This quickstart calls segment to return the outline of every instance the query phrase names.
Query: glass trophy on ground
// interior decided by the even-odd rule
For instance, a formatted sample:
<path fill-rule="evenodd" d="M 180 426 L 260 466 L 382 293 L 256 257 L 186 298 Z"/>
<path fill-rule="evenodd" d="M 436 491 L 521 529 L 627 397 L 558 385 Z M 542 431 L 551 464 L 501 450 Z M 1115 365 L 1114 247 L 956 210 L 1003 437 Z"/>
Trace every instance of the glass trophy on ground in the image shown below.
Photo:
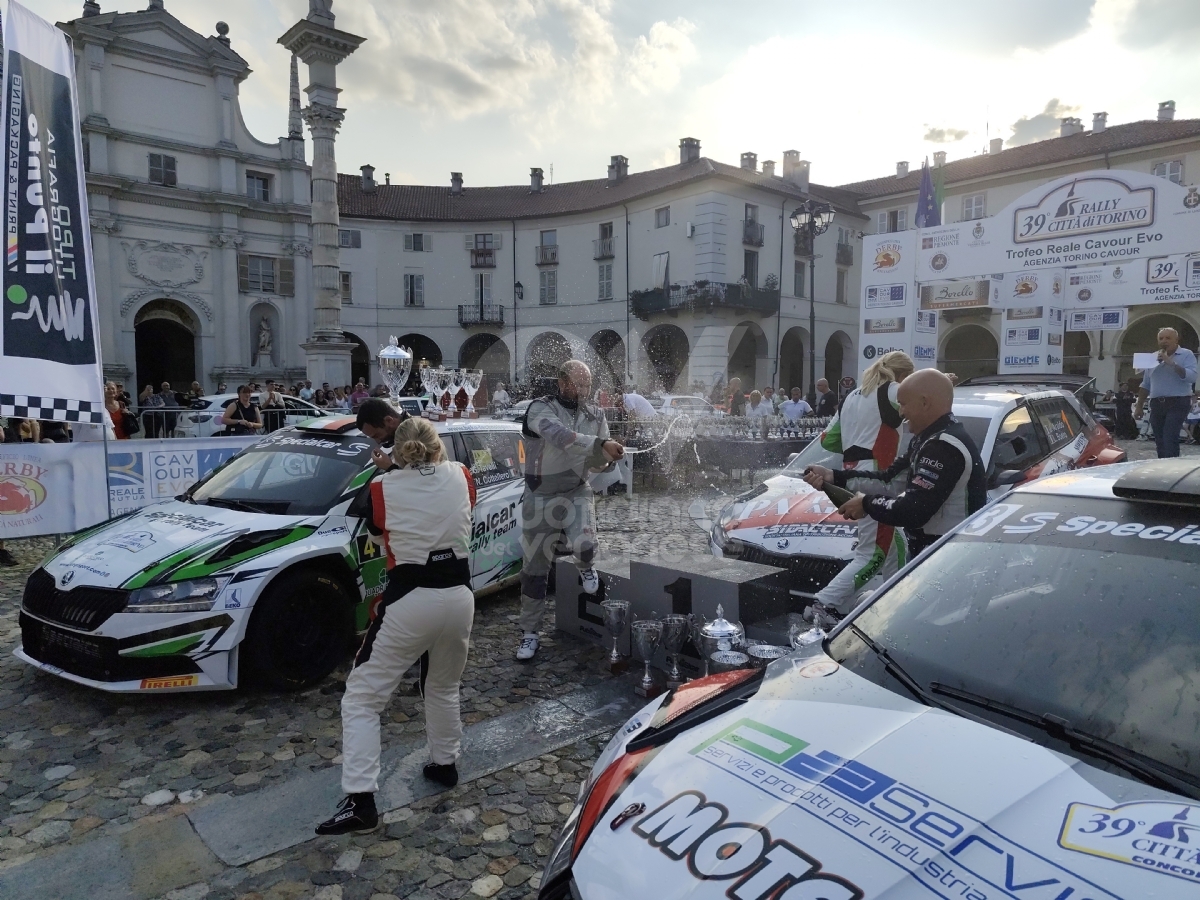
<path fill-rule="evenodd" d="M 381 348 L 378 354 L 378 365 L 382 381 L 388 389 L 391 405 L 398 410 L 400 406 L 400 394 L 407 383 L 413 364 L 413 354 L 410 348 L 399 346 L 396 336 L 391 336 L 387 346 Z"/>

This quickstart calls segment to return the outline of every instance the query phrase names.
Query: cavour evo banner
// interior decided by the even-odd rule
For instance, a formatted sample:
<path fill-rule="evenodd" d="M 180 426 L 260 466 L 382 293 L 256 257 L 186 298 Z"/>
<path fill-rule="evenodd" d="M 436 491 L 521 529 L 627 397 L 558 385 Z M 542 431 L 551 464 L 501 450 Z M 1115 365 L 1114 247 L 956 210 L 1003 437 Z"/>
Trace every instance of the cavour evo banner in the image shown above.
<path fill-rule="evenodd" d="M 77 422 L 101 423 L 103 415 L 102 375 L 96 320 L 96 300 L 72 47 L 62 32 L 12 0 L 4 21 L 3 148 L 4 257 L 0 323 L 0 415 Z"/>

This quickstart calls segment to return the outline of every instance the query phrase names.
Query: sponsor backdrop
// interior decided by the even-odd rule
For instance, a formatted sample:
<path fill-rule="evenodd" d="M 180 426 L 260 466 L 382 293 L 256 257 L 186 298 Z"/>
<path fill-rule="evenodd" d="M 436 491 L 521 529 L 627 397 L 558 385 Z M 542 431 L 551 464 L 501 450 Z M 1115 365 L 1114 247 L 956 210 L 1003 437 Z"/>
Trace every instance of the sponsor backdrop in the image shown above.
<path fill-rule="evenodd" d="M 88 214 L 81 148 L 73 50 L 61 31 L 11 0 L 3 25 L 4 58 L 3 143 L 5 253 L 0 318 L 0 415 L 100 424 L 103 420 L 103 395 Z"/>
<path fill-rule="evenodd" d="M 112 442 L 108 445 L 108 497 L 104 480 L 96 476 L 104 467 L 105 446 L 98 442 L 63 444 L 0 444 L 0 539 L 71 533 L 103 522 L 111 515 L 119 515 L 178 495 L 258 438 L 256 437 L 128 441 Z"/>
<path fill-rule="evenodd" d="M 1130 305 L 1200 301 L 1200 189 L 1183 187 L 1149 174 L 1123 170 L 1099 170 L 1057 179 L 1028 193 L 993 217 L 898 233 L 864 237 L 863 322 L 859 373 L 881 352 L 894 348 L 911 352 L 919 367 L 936 364 L 936 320 L 941 311 L 988 307 L 1003 311 L 999 371 L 1056 374 L 1062 371 L 1063 330 L 1120 330 L 1126 326 Z"/>

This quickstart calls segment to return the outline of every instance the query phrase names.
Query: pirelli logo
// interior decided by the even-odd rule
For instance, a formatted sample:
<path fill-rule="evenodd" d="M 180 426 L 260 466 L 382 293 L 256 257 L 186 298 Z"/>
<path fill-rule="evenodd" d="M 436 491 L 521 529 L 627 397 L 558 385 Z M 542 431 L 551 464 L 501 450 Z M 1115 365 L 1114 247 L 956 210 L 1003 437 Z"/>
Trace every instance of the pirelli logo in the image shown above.
<path fill-rule="evenodd" d="M 187 675 L 142 679 L 139 689 L 146 690 L 180 688 L 194 687 L 198 685 L 199 676 L 195 674 Z"/>

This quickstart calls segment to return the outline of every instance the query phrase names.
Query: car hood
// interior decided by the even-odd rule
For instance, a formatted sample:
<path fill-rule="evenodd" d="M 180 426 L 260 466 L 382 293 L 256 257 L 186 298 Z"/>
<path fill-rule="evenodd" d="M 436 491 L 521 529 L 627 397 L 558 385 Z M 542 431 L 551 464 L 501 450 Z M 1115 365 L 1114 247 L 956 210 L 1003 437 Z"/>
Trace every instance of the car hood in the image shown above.
<path fill-rule="evenodd" d="M 313 530 L 307 517 L 260 514 L 177 501 L 169 501 L 144 508 L 94 529 L 53 554 L 43 566 L 61 588 L 68 589 L 81 585 L 136 588 L 155 580 L 172 580 L 175 573 L 182 577 L 200 577 L 279 546 L 290 534 L 297 538 Z M 246 538 L 251 535 L 273 538 L 257 543 Z M 207 561 L 202 571 L 191 571 Z"/>
<path fill-rule="evenodd" d="M 720 524 L 727 536 L 760 546 L 773 553 L 792 555 L 800 553 L 817 556 L 850 557 L 858 534 L 856 525 L 837 514 L 837 508 L 823 492 L 813 488 L 801 479 L 784 475 L 778 475 L 763 482 L 764 492 L 738 502 L 723 516 Z"/>
<path fill-rule="evenodd" d="M 818 652 L 774 662 L 759 693 L 744 705 L 692 729 L 661 748 L 603 813 L 572 867 L 584 900 L 642 897 L 769 898 L 787 878 L 798 885 L 780 896 L 833 900 L 912 898 L 1054 900 L 1184 897 L 1200 883 L 1196 841 L 1200 834 L 1200 805 L 1086 765 L 999 730 L 908 700 L 859 677 Z"/>

